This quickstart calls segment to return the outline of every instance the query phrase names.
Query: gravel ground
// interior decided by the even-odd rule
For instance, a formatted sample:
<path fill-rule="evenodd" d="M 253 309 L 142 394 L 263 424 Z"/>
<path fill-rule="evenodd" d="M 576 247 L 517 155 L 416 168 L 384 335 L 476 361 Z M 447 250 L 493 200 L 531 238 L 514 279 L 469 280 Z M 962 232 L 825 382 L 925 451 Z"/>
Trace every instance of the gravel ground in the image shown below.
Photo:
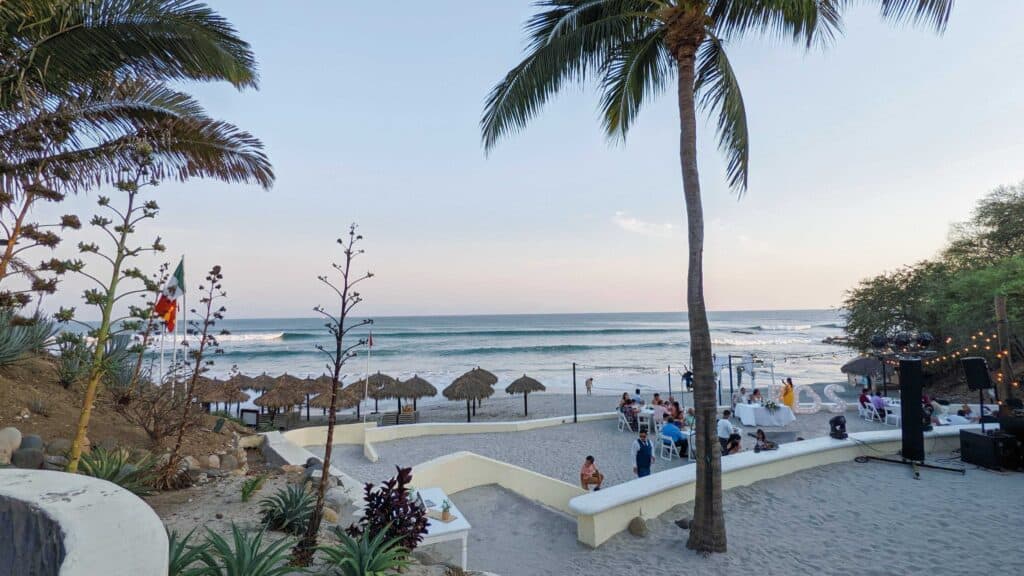
<path fill-rule="evenodd" d="M 909 468 L 882 463 L 850 463 L 826 466 L 726 491 L 723 496 L 729 547 L 728 553 L 703 557 L 685 548 L 687 534 L 671 522 L 692 512 L 682 505 L 649 522 L 650 534 L 642 539 L 623 532 L 594 551 L 577 542 L 574 521 L 496 486 L 478 487 L 453 495 L 453 502 L 470 521 L 469 568 L 497 572 L 505 576 L 535 576 L 577 574 L 727 574 L 768 576 L 802 574 L 1000 574 L 1017 573 L 1024 560 L 1018 537 L 1024 530 L 1024 516 L 1016 512 L 1024 505 L 1024 473 L 1003 474 L 971 468 L 966 475 L 924 469 L 920 480 L 913 480 Z"/>
<path fill-rule="evenodd" d="M 396 466 L 411 466 L 458 451 L 468 451 L 522 467 L 575 484 L 578 480 L 578 471 L 586 455 L 594 455 L 598 468 L 606 475 L 606 485 L 620 484 L 633 478 L 630 447 L 636 434 L 618 431 L 615 419 L 563 425 L 523 432 L 435 436 L 405 439 L 375 444 L 380 459 L 374 464 L 363 457 L 362 446 L 336 445 L 333 454 L 335 465 L 358 480 L 376 482 L 393 476 Z M 783 431 L 792 432 L 801 437 L 810 438 L 827 434 L 831 413 L 823 412 L 813 415 L 800 415 L 795 422 L 781 428 L 767 428 L 768 432 Z M 856 419 L 856 412 L 847 412 L 848 432 L 892 428 L 875 423 L 869 423 Z M 686 460 L 674 459 L 670 462 L 659 458 L 653 468 L 654 472 L 686 464 Z M 322 446 L 309 446 L 308 450 L 321 457 L 324 451 Z M 753 441 L 745 433 L 753 433 L 755 429 L 742 427 L 747 446 Z"/>

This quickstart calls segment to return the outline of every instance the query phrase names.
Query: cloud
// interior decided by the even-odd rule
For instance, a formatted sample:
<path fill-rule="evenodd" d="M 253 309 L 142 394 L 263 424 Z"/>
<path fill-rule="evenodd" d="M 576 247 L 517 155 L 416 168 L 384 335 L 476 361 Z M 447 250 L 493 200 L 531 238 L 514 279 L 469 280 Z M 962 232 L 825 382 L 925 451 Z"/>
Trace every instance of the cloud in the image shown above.
<path fill-rule="evenodd" d="M 671 223 L 661 223 L 647 222 L 631 216 L 622 211 L 617 211 L 613 217 L 613 221 L 620 229 L 630 232 L 652 237 L 668 238 L 674 236 L 675 228 Z"/>

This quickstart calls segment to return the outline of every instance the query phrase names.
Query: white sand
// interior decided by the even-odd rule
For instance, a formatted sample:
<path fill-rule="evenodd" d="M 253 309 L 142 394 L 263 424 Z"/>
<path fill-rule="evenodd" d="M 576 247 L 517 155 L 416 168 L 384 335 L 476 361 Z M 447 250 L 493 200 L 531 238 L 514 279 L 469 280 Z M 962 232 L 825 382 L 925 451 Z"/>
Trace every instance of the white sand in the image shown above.
<path fill-rule="evenodd" d="M 618 431 L 616 420 L 610 419 L 576 424 L 569 424 L 523 432 L 439 436 L 415 438 L 375 444 L 380 460 L 373 464 L 364 458 L 362 446 L 336 445 L 333 453 L 334 465 L 359 480 L 377 482 L 393 476 L 396 466 L 413 466 L 437 457 L 464 450 L 493 458 L 575 484 L 578 480 L 578 471 L 586 455 L 594 455 L 599 469 L 606 475 L 606 485 L 618 484 L 633 479 L 630 447 L 636 436 L 632 433 Z M 807 439 L 828 434 L 828 421 L 834 414 L 822 412 L 817 414 L 798 416 L 795 422 L 781 428 L 764 428 L 768 432 L 787 431 Z M 847 412 L 849 432 L 893 428 L 876 423 L 869 423 L 856 419 L 856 412 Z M 659 458 L 653 468 L 654 472 L 686 464 L 685 460 L 675 458 L 670 462 Z M 745 446 L 752 446 L 753 440 L 745 435 L 754 432 L 755 428 L 742 428 L 737 420 L 733 422 L 744 431 Z M 321 457 L 324 451 L 322 446 L 309 446 L 308 450 Z M 544 408 L 553 411 L 558 404 Z"/>
<path fill-rule="evenodd" d="M 471 489 L 452 496 L 455 503 L 473 525 L 469 546 L 469 568 L 496 572 L 505 576 L 671 574 L 728 574 L 764 576 L 806 574 L 1005 574 L 1018 573 L 1024 562 L 1020 539 L 1024 531 L 1024 476 L 970 469 L 966 477 L 948 472 L 924 470 L 921 480 L 913 480 L 909 468 L 885 463 L 848 463 L 831 465 L 727 491 L 724 496 L 729 552 L 704 558 L 685 548 L 687 534 L 671 522 L 690 513 L 684 505 L 648 522 L 652 534 L 641 539 L 624 532 L 594 551 L 576 542 L 574 521 L 495 486 Z"/>

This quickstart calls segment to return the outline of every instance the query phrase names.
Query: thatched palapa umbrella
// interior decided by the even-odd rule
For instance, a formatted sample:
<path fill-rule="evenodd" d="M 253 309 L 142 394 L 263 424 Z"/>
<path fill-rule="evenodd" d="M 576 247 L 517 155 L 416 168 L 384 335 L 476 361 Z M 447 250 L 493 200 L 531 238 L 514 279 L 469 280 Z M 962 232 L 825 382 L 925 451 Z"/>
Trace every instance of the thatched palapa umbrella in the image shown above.
<path fill-rule="evenodd" d="M 413 399 L 413 410 L 417 409 L 416 402 L 418 398 L 435 396 L 437 392 L 436 388 L 424 379 L 414 374 L 414 376 L 404 381 L 402 381 L 396 386 L 399 402 L 399 411 L 401 411 L 401 399 Z"/>
<path fill-rule="evenodd" d="M 282 408 L 288 409 L 303 402 L 304 398 L 301 392 L 284 388 L 276 388 L 264 393 L 253 402 L 258 406 L 275 411 Z"/>
<path fill-rule="evenodd" d="M 228 378 L 227 383 L 232 386 L 240 390 L 245 389 L 253 389 L 254 378 L 241 373 L 235 373 Z"/>
<path fill-rule="evenodd" d="M 366 397 L 375 399 L 374 412 L 378 412 L 378 403 L 380 399 L 395 398 L 395 387 L 398 382 L 395 378 L 379 372 L 356 382 L 351 387 L 362 387 L 364 392 L 359 392 L 360 398 Z"/>
<path fill-rule="evenodd" d="M 360 398 L 351 391 L 351 387 L 343 389 L 339 389 L 336 401 L 336 409 L 344 409 L 353 407 L 358 405 Z M 328 390 L 319 394 L 310 401 L 311 406 L 324 409 L 325 411 L 330 408 L 330 400 L 331 392 Z"/>
<path fill-rule="evenodd" d="M 246 387 L 252 390 L 262 392 L 268 392 L 276 386 L 276 379 L 265 373 L 250 379 L 249 383 Z"/>
<path fill-rule="evenodd" d="M 492 386 L 477 378 L 472 370 L 455 379 L 452 384 L 445 388 L 442 393 L 448 400 L 465 400 L 467 409 L 467 422 L 471 422 L 471 401 L 477 400 L 491 396 L 494 392 Z"/>
<path fill-rule="evenodd" d="M 203 376 L 196 377 L 196 383 L 194 391 L 195 396 L 199 403 L 207 405 L 223 403 L 227 401 L 227 397 L 223 381 L 221 381 Z"/>
<path fill-rule="evenodd" d="M 240 403 L 250 400 L 250 395 L 247 393 L 229 383 L 226 387 L 225 394 L 227 404 L 234 403 L 236 404 L 236 417 L 240 415 Z"/>
<path fill-rule="evenodd" d="M 524 416 L 528 416 L 528 394 L 532 392 L 545 391 L 546 387 L 538 381 L 525 375 L 516 380 L 505 389 L 508 394 L 523 394 L 524 400 Z"/>

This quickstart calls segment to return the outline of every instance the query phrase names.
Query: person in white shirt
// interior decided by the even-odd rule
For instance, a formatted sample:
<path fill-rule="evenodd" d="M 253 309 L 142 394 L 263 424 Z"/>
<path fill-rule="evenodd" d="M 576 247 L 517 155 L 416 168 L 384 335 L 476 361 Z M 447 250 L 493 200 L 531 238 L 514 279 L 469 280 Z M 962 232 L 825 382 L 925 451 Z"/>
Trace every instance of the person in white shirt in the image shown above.
<path fill-rule="evenodd" d="M 732 408 L 734 411 L 737 404 L 744 404 L 748 403 L 748 396 L 745 387 L 740 387 L 738 391 L 733 394 L 732 401 Z"/>
<path fill-rule="evenodd" d="M 729 419 L 733 413 L 728 409 L 723 412 L 723 416 L 717 422 L 717 436 L 724 452 L 731 435 L 738 433 Z"/>

